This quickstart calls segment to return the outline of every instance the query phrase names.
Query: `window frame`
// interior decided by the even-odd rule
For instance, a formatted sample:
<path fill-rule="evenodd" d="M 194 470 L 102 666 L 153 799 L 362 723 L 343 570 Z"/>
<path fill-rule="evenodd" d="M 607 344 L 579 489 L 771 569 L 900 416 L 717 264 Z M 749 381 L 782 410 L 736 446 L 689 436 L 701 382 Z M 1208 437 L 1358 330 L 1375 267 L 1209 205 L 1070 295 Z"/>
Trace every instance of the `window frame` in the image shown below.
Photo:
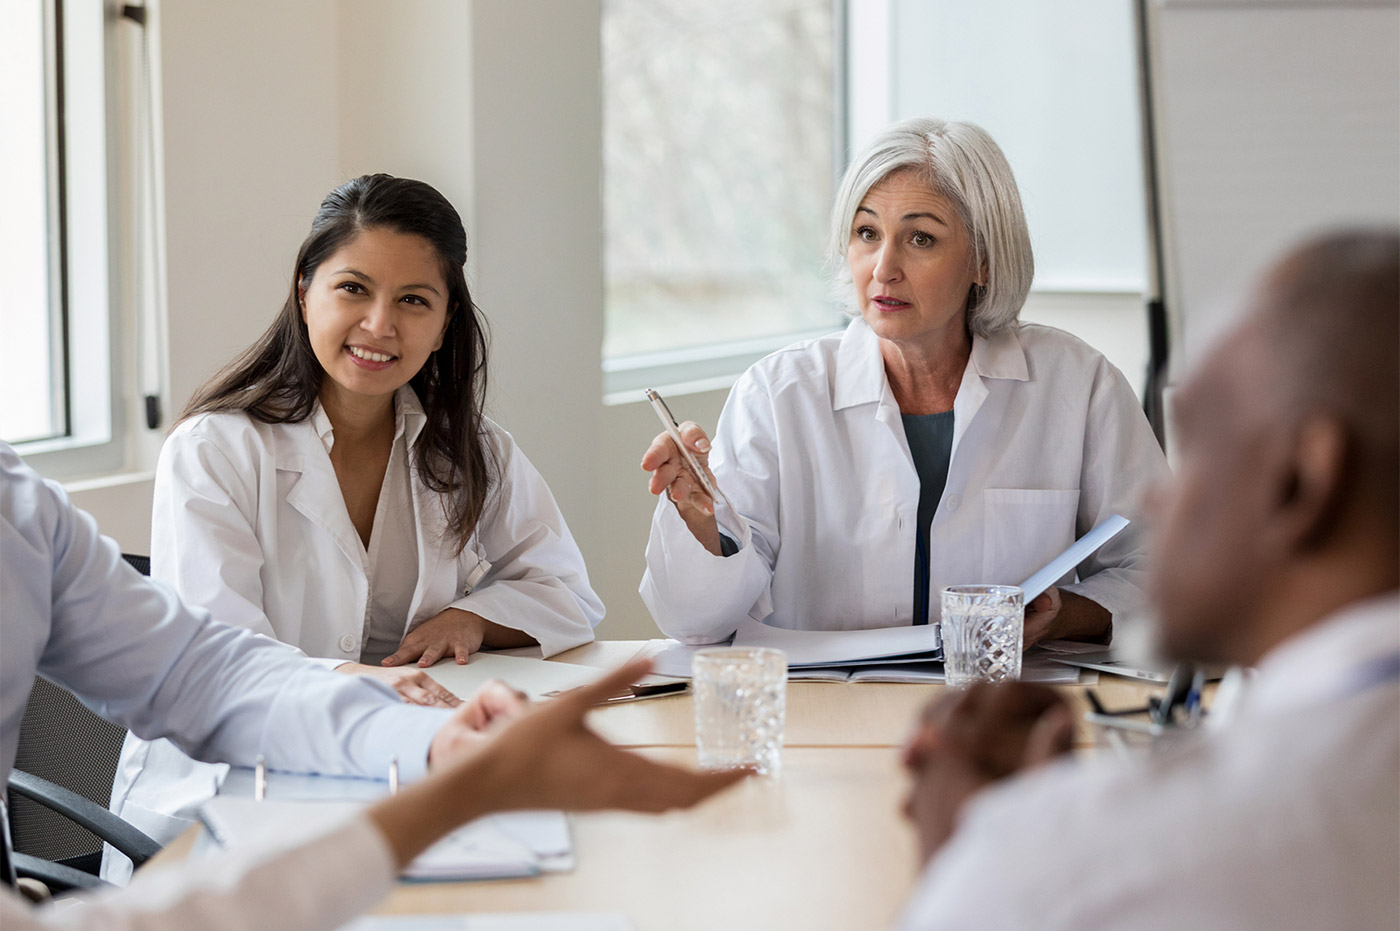
<path fill-rule="evenodd" d="M 12 444 L 32 467 L 53 478 L 118 471 L 126 462 L 120 387 L 121 353 L 117 266 L 120 176 L 115 134 L 118 82 L 115 48 L 115 15 L 107 5 L 75 0 L 48 0 L 45 16 L 52 27 L 54 93 L 47 92 L 52 146 L 50 183 L 57 185 L 55 226 L 59 234 L 56 291 L 59 299 L 50 303 L 51 326 L 61 342 L 54 374 L 63 384 L 50 387 L 62 416 L 54 418 L 64 432 L 51 437 Z"/>

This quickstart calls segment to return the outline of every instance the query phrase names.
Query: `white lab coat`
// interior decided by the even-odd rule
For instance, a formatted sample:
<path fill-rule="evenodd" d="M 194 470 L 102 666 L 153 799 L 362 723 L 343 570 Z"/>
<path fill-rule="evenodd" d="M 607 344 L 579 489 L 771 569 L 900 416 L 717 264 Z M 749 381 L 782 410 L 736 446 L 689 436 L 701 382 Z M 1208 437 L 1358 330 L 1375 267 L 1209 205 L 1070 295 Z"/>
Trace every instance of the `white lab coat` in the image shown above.
<path fill-rule="evenodd" d="M 281 640 L 333 665 L 359 659 L 369 611 L 369 587 L 360 539 L 349 517 L 323 438 L 330 425 L 319 408 L 310 420 L 289 424 L 263 424 L 241 413 L 202 414 L 179 425 L 165 442 L 157 468 L 152 523 L 152 574 L 170 583 L 185 602 L 207 608 L 215 618 Z M 605 610 L 589 585 L 583 559 L 545 482 L 504 430 L 487 423 L 500 475 L 469 546 L 459 555 L 453 552 L 439 495 L 412 475 L 419 576 L 404 633 L 448 607 L 471 611 L 501 625 L 522 630 L 538 640 L 546 657 L 589 641 Z M 167 742 L 148 743 L 129 736 L 113 783 L 112 810 L 164 843 L 188 826 L 195 806 L 211 796 L 223 769 L 192 761 Z M 415 393 L 405 386 L 395 398 L 410 448 L 425 420 Z M 120 868 L 109 862 L 103 876 L 120 880 Z"/>
<path fill-rule="evenodd" d="M 827 630 L 912 624 L 917 509 L 920 485 L 874 332 L 858 318 L 842 333 L 800 342 L 758 361 L 735 384 L 718 423 L 710 456 L 711 469 L 738 512 L 718 507 L 720 527 L 737 541 L 746 522 L 753 542 L 730 557 L 715 557 L 699 545 L 664 495 L 654 514 L 640 593 L 662 631 L 686 643 L 716 642 L 730 635 L 745 615 L 777 627 Z M 1126 380 L 1101 354 L 1066 332 L 1020 323 L 988 339 L 976 337 L 954 404 L 954 435 L 946 488 L 930 527 L 930 590 L 959 583 L 1018 583 L 1115 511 L 1135 522 L 1062 582 L 1062 588 L 1092 599 L 1120 619 L 1139 609 L 1143 556 L 1140 502 L 1148 485 L 1166 474 L 1165 459 Z M 930 620 L 937 620 L 937 594 L 930 604 Z"/>

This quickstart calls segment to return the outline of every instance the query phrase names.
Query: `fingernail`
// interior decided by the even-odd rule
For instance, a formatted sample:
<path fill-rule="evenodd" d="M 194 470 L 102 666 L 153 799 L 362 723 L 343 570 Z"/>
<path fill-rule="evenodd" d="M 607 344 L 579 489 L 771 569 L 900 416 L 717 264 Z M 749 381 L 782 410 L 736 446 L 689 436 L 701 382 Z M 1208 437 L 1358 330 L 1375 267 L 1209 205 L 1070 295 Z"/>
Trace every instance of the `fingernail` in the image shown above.
<path fill-rule="evenodd" d="M 708 452 L 710 448 L 710 443 L 707 438 L 702 437 L 696 441 L 695 448 L 703 452 Z"/>

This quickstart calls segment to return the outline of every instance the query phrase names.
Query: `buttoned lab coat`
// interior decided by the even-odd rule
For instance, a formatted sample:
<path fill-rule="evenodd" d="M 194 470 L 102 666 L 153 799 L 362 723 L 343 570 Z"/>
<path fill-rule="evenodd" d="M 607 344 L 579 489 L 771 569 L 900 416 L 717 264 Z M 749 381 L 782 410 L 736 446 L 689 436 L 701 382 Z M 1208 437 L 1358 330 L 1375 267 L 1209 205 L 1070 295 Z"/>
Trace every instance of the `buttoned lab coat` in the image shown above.
<path fill-rule="evenodd" d="M 746 522 L 753 541 L 731 557 L 715 557 L 697 542 L 664 495 L 653 517 L 640 593 L 662 631 L 687 643 L 715 642 L 730 636 L 744 616 L 783 628 L 828 630 L 912 624 L 916 522 L 920 485 L 874 332 L 858 318 L 844 332 L 794 344 L 759 361 L 736 382 L 720 417 L 709 460 L 720 489 L 729 496 L 737 514 L 720 503 L 716 514 L 722 530 L 737 542 Z M 946 486 L 929 530 L 930 621 L 937 620 L 939 588 L 948 584 L 1019 583 L 1115 511 L 1134 522 L 1061 582 L 1121 618 L 1138 610 L 1143 567 L 1141 503 L 1146 487 L 1166 474 L 1165 459 L 1127 381 L 1099 352 L 1062 330 L 1020 323 L 990 338 L 976 337 L 954 404 L 954 434 Z"/>
<path fill-rule="evenodd" d="M 179 425 L 165 442 L 157 468 L 152 527 L 152 574 L 170 583 L 185 602 L 206 607 L 217 619 L 282 640 L 332 664 L 359 660 L 370 605 L 359 535 L 351 521 L 321 434 L 330 428 L 320 408 L 310 420 L 289 424 L 262 424 L 241 413 L 202 414 Z M 471 542 L 461 554 L 454 554 L 439 496 L 411 474 L 418 553 L 418 579 L 404 633 L 452 606 L 535 636 L 546 657 L 591 640 L 605 609 L 589 585 L 582 557 L 545 482 L 505 430 L 488 423 L 489 439 L 496 451 L 499 477 Z M 113 788 L 112 810 L 163 842 L 189 824 L 194 807 L 211 797 L 223 770 L 192 761 L 166 742 L 149 743 L 128 737 Z M 422 408 L 411 388 L 404 387 L 396 398 L 410 449 L 423 423 Z"/>

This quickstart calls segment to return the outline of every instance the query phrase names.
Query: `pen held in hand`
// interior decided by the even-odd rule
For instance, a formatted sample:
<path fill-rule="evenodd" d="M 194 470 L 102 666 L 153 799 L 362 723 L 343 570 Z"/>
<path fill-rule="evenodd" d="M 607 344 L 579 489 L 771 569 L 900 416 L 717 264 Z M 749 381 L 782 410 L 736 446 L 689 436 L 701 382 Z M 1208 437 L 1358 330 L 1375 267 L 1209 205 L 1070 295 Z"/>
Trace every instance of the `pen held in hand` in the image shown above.
<path fill-rule="evenodd" d="M 663 399 L 654 389 L 647 388 L 644 393 L 667 433 L 675 443 L 689 470 L 709 496 L 713 505 L 718 503 L 723 497 L 711 480 L 707 470 L 702 467 L 682 438 L 679 431 L 679 425 Z"/>

